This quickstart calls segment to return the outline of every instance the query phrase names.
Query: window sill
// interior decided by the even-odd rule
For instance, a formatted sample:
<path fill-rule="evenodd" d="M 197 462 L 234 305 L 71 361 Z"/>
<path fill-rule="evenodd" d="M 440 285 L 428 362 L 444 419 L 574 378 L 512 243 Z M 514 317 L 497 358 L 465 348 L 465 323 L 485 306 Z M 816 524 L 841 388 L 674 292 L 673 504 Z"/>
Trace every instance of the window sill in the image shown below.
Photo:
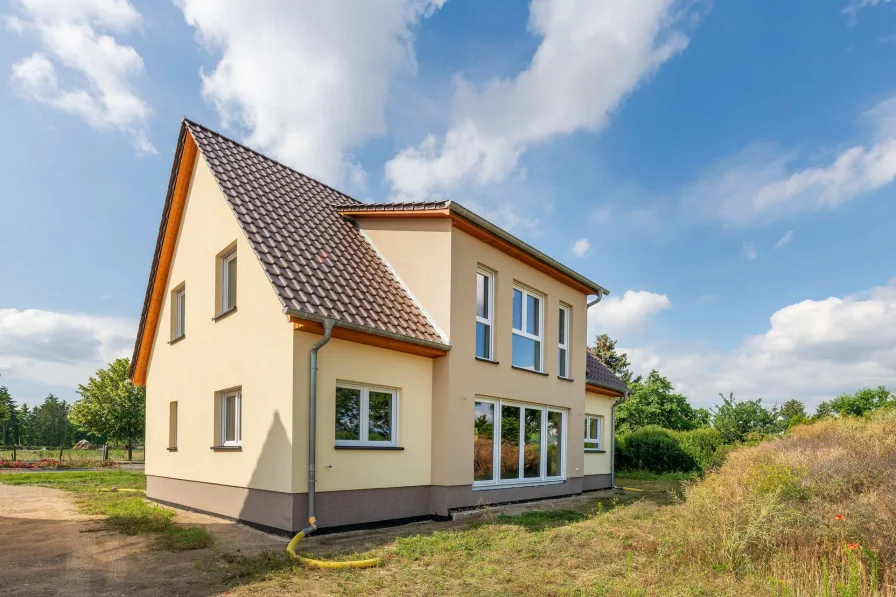
<path fill-rule="evenodd" d="M 556 480 L 540 481 L 505 483 L 491 483 L 478 485 L 474 482 L 472 489 L 475 491 L 481 491 L 507 489 L 537 487 L 563 484 L 567 481 L 564 479 L 554 479 Z"/>
<path fill-rule="evenodd" d="M 546 377 L 550 375 L 548 373 L 527 368 L 511 365 L 512 368 L 518 370 L 527 372 Z"/>
<path fill-rule="evenodd" d="M 499 362 L 494 360 L 477 356 L 474 358 L 478 361 L 486 363 L 495 365 L 499 365 Z"/>
<path fill-rule="evenodd" d="M 375 450 L 398 451 L 402 451 L 406 448 L 397 446 L 382 446 L 360 445 L 335 445 L 334 448 L 338 450 Z"/>
<path fill-rule="evenodd" d="M 214 446 L 210 447 L 211 450 L 216 452 L 221 451 L 225 452 L 228 451 L 234 451 L 238 452 L 242 450 L 242 447 L 239 445 L 224 445 L 222 446 Z"/>
<path fill-rule="evenodd" d="M 235 306 L 230 309 L 219 314 L 211 319 L 216 322 L 220 320 L 225 318 L 231 314 L 237 312 L 237 307 Z"/>
<path fill-rule="evenodd" d="M 586 453 L 606 453 L 607 451 L 608 450 L 587 448 L 583 450 Z"/>
<path fill-rule="evenodd" d="M 178 448 L 176 447 L 169 447 L 168 446 L 167 451 L 172 452 L 177 452 L 178 450 Z"/>
<path fill-rule="evenodd" d="M 573 382 L 576 381 L 572 378 L 567 377 L 558 375 L 558 379 L 564 381 L 569 382 Z"/>
<path fill-rule="evenodd" d="M 169 345 L 173 345 L 185 339 L 185 334 L 175 338 L 168 342 Z"/>

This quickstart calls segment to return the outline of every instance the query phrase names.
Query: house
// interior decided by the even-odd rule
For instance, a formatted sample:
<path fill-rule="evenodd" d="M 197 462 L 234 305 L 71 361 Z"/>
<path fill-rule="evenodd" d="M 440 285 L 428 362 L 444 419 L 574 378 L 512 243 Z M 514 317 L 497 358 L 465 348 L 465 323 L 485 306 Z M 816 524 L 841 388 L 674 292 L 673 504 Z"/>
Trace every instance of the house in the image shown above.
<path fill-rule="evenodd" d="M 612 486 L 612 408 L 627 392 L 626 386 L 586 350 L 586 309 L 608 291 L 454 202 L 364 204 L 187 119 L 182 124 L 132 361 L 131 379 L 147 389 L 146 456 L 148 498 L 290 532 L 302 528 L 314 507 L 319 526 L 328 528 L 446 516 L 455 508 L 569 495 Z M 314 403 L 316 426 L 308 427 Z"/>

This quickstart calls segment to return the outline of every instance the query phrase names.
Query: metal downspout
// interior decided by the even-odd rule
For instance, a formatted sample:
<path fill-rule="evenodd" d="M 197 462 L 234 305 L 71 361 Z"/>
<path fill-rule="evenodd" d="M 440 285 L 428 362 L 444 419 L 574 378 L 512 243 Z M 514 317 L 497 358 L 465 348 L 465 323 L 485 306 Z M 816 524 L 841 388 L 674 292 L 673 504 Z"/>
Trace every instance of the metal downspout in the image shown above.
<path fill-rule="evenodd" d="M 623 397 L 621 399 L 614 402 L 611 408 L 611 435 L 612 439 L 611 460 L 611 489 L 616 489 L 615 480 L 615 463 L 616 441 L 616 422 L 615 413 L 617 405 L 624 403 L 628 398 L 630 392 L 625 392 Z"/>
<path fill-rule="evenodd" d="M 333 319 L 328 318 L 323 322 L 324 332 L 323 338 L 312 346 L 310 353 L 309 391 L 308 467 L 308 519 L 309 525 L 302 532 L 306 537 L 317 530 L 317 521 L 315 515 L 316 454 L 316 415 L 318 359 L 318 351 L 329 342 L 335 322 Z"/>

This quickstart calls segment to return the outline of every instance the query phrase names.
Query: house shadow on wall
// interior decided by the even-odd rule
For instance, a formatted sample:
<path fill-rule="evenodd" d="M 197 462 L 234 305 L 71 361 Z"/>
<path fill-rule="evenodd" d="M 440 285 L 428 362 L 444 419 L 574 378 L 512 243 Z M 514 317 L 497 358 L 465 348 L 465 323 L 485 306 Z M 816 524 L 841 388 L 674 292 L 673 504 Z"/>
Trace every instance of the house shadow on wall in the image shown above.
<path fill-rule="evenodd" d="M 292 446 L 279 412 L 275 411 L 272 422 L 268 430 L 260 455 L 248 484 L 250 487 L 291 487 L 292 465 Z M 253 489 L 249 489 L 239 515 L 239 519 L 281 534 L 288 534 L 284 529 L 295 529 L 294 512 L 294 495 L 288 492 Z"/>

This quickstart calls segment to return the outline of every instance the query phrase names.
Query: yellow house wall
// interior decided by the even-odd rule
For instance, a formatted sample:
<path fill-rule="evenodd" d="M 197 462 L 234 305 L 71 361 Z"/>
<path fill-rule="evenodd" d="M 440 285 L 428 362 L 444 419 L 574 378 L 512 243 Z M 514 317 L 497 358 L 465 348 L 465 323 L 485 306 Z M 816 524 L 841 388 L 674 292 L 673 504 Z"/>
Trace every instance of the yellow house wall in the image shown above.
<path fill-rule="evenodd" d="M 600 415 L 604 416 L 602 446 L 607 452 L 603 453 L 589 452 L 584 454 L 585 475 L 610 474 L 611 470 L 610 450 L 613 440 L 610 427 L 610 420 L 613 402 L 618 399 L 592 392 L 585 392 L 585 414 L 592 415 Z M 584 434 L 584 425 L 583 423 L 581 434 Z"/>
<path fill-rule="evenodd" d="M 433 483 L 437 485 L 464 485 L 472 483 L 474 401 L 477 395 L 568 408 L 566 478 L 581 477 L 584 473 L 582 430 L 584 426 L 586 295 L 453 227 L 451 251 L 451 351 L 435 365 L 441 376 L 450 380 L 445 388 L 436 391 L 433 418 L 437 423 L 433 428 Z M 515 281 L 544 294 L 544 375 L 511 368 L 512 293 Z M 495 272 L 494 327 L 494 358 L 499 364 L 476 361 L 475 354 L 476 272 L 481 265 Z M 557 346 L 558 334 L 558 310 L 561 302 L 571 307 L 570 336 L 570 370 L 573 382 L 558 378 Z"/>
<path fill-rule="evenodd" d="M 450 286 L 452 226 L 449 219 L 364 218 L 359 220 L 360 227 L 415 297 L 431 319 L 444 334 L 450 331 L 451 306 Z"/>
<path fill-rule="evenodd" d="M 198 156 L 175 251 L 172 268 L 149 363 L 147 382 L 146 474 L 275 491 L 290 491 L 292 484 L 292 469 L 289 457 L 292 443 L 293 331 L 282 312 L 282 306 L 203 158 Z M 215 391 L 242 386 L 242 449 L 238 452 L 215 452 L 210 449 L 215 440 Z M 216 322 L 216 255 L 235 240 L 237 248 L 237 311 Z M 185 281 L 186 288 L 185 338 L 171 345 L 171 291 Z M 178 400 L 178 451 L 168 452 L 169 401 Z"/>
<path fill-rule="evenodd" d="M 336 339 L 332 340 L 318 352 L 317 429 L 317 491 L 330 491 L 429 485 L 431 480 L 432 376 L 432 359 Z M 379 450 L 335 449 L 335 393 L 337 381 L 398 389 L 397 445 L 405 450 Z M 311 347 L 321 336 L 298 331 L 294 335 L 294 366 L 295 370 L 294 417 L 296 443 L 293 449 L 293 492 L 307 492 L 307 458 L 309 374 L 309 356 Z"/>

